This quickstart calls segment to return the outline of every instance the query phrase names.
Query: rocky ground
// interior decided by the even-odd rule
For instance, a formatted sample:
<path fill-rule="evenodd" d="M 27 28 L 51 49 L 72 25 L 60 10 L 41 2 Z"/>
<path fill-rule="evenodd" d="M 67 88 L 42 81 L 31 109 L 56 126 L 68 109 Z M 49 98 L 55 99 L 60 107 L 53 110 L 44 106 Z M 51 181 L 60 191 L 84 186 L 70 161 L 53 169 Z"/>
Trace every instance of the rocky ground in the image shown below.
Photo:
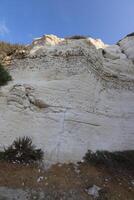
<path fill-rule="evenodd" d="M 95 200 L 93 199 L 102 200 L 134 200 L 134 171 L 121 170 L 111 169 L 104 167 L 95 166 L 83 163 L 80 163 L 76 165 L 71 163 L 69 164 L 56 164 L 47 169 L 38 166 L 32 165 L 25 166 L 23 165 L 12 164 L 1 162 L 0 165 L 0 200 L 27 200 L 25 199 L 31 200 L 35 199 L 36 200 Z"/>

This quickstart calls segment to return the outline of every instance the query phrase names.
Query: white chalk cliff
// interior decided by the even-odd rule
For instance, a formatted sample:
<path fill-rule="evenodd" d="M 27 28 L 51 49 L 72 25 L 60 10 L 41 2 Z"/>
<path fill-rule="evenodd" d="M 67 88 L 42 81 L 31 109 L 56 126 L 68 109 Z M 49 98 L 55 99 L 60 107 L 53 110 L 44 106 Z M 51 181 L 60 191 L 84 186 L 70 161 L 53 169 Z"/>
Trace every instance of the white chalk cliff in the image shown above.
<path fill-rule="evenodd" d="M 16 137 L 23 136 L 29 136 L 33 138 L 33 142 L 39 147 L 43 149 L 45 153 L 45 159 L 53 162 L 74 161 L 80 160 L 89 149 L 94 150 L 108 150 L 110 151 L 134 149 L 134 35 L 131 34 L 114 45 L 106 45 L 100 40 L 96 40 L 91 38 L 83 39 L 61 39 L 52 35 L 48 35 L 35 39 L 30 46 L 30 51 L 26 57 L 22 59 L 14 59 L 10 68 L 10 73 L 14 79 L 8 85 L 0 88 L 0 142 L 1 148 L 5 145 L 9 145 Z"/>

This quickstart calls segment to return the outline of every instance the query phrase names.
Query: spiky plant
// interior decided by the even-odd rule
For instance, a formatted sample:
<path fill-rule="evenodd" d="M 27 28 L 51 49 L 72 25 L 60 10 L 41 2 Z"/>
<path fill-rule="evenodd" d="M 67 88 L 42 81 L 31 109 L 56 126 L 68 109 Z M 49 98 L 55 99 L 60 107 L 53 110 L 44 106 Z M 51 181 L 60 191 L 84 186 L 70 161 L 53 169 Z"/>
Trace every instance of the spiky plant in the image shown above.
<path fill-rule="evenodd" d="M 32 144 L 32 139 L 29 137 L 25 137 L 25 136 L 21 138 L 20 137 L 15 140 L 9 147 L 4 150 L 4 154 L 5 160 L 12 162 L 23 163 L 31 163 L 42 160 L 43 158 L 43 151 L 40 149 L 36 149 L 35 145 Z"/>

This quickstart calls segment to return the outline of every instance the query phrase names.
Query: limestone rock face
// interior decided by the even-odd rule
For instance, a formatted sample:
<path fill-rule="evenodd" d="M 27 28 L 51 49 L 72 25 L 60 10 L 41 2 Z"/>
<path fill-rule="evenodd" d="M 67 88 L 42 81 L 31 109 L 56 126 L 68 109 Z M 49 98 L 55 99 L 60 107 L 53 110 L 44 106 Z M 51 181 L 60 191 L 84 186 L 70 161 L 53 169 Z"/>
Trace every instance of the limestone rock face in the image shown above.
<path fill-rule="evenodd" d="M 127 57 L 128 58 L 132 60 L 133 62 L 134 60 L 134 34 L 129 34 L 131 35 L 126 36 L 124 39 L 119 42 L 119 45 L 121 50 Z"/>
<path fill-rule="evenodd" d="M 45 36 L 33 42 L 29 54 L 24 59 L 14 59 L 10 68 L 10 72 L 14 80 L 0 89 L 0 113 L 1 131 L 0 138 L 1 148 L 3 144 L 8 145 L 18 136 L 29 136 L 33 138 L 33 142 L 39 147 L 43 149 L 45 153 L 45 159 L 53 162 L 76 161 L 80 160 L 89 149 L 94 151 L 99 150 L 107 150 L 112 151 L 134 149 L 134 67 L 133 60 L 134 54 L 131 45 L 134 41 L 133 37 L 129 38 L 125 38 L 116 45 L 105 45 L 102 41 L 89 38 L 85 39 L 73 40 L 60 39 L 55 36 Z"/>

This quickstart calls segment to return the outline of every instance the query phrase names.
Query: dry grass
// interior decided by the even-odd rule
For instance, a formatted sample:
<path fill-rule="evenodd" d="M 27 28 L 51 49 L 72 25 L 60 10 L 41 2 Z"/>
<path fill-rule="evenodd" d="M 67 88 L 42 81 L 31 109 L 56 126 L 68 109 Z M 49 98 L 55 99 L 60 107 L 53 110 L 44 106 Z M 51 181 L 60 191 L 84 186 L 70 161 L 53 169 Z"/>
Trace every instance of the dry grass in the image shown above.
<path fill-rule="evenodd" d="M 11 56 L 16 53 L 16 51 L 24 50 L 27 48 L 23 45 L 19 44 L 13 44 L 2 41 L 0 41 L 0 61 L 1 63 L 6 56 Z"/>

